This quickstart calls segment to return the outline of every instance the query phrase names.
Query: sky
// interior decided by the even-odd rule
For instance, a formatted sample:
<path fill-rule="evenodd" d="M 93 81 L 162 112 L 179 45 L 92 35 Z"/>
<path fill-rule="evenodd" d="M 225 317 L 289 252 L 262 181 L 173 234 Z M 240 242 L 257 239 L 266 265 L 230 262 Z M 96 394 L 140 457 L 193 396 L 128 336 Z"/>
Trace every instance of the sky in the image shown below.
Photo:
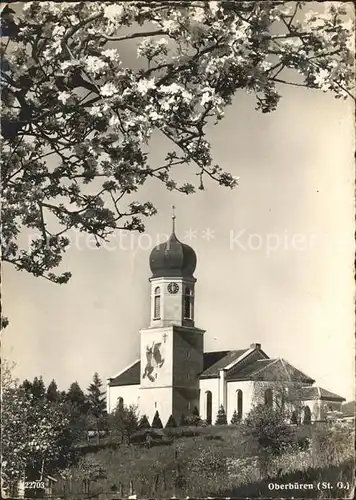
<path fill-rule="evenodd" d="M 208 129 L 214 161 L 226 170 L 240 177 L 239 186 L 233 191 L 207 181 L 205 190 L 189 196 L 165 190 L 163 184 L 148 182 L 137 197 L 140 201 L 151 200 L 159 213 L 146 221 L 146 234 L 119 233 L 103 248 L 97 249 L 92 238 L 70 233 L 71 243 L 61 269 L 72 271 L 73 276 L 68 284 L 60 286 L 15 270 L 6 263 L 3 267 L 3 308 L 11 323 L 3 334 L 3 356 L 16 362 L 15 375 L 22 379 L 42 375 L 47 384 L 54 378 L 62 390 L 75 380 L 86 389 L 95 371 L 104 379 L 115 374 L 139 357 L 139 329 L 149 325 L 149 252 L 171 232 L 171 206 L 176 205 L 176 232 L 179 239 L 193 247 L 197 254 L 195 320 L 196 327 L 205 329 L 205 350 L 241 349 L 257 341 L 271 358 L 281 357 L 316 380 L 316 384 L 349 399 L 354 399 L 354 155 L 353 106 L 351 102 L 338 100 L 320 91 L 284 86 L 278 110 L 269 114 L 262 114 L 254 110 L 254 99 L 243 92 L 238 92 L 221 123 Z M 151 162 L 158 165 L 167 151 L 167 143 L 158 134 L 153 137 L 150 149 Z M 191 177 L 189 170 L 178 171 L 178 178 Z"/>

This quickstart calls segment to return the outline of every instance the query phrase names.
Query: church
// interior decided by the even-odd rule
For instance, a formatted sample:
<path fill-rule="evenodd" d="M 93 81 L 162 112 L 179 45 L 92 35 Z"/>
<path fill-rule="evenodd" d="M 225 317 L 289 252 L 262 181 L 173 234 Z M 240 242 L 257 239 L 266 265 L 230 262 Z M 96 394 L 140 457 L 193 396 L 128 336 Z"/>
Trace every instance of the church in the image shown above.
<path fill-rule="evenodd" d="M 281 358 L 271 360 L 259 343 L 229 351 L 204 352 L 204 330 L 195 325 L 194 314 L 196 296 L 195 291 L 196 279 L 194 275 L 197 263 L 196 253 L 191 247 L 180 242 L 175 233 L 175 216 L 173 215 L 173 231 L 167 241 L 152 249 L 149 260 L 151 273 L 150 282 L 150 318 L 148 327 L 140 331 L 140 358 L 117 374 L 107 379 L 107 411 L 112 413 L 118 405 L 137 405 L 140 416 L 146 415 L 150 423 L 157 410 L 164 426 L 172 414 L 177 424 L 183 415 L 190 416 L 196 407 L 201 418 L 209 424 L 214 423 L 219 407 L 223 406 L 229 423 L 235 411 L 240 420 L 245 417 L 257 400 L 262 402 L 273 405 L 279 384 L 287 388 L 298 386 L 298 400 L 302 402 L 304 417 L 312 421 L 322 420 L 326 411 L 339 411 L 344 398 L 314 385 L 314 380 Z"/>

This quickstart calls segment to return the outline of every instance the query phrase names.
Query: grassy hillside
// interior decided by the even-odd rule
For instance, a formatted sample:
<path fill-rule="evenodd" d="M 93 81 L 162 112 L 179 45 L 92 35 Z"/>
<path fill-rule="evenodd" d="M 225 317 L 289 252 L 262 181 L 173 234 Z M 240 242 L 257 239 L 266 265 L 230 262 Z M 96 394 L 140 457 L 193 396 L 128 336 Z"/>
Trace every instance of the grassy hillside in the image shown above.
<path fill-rule="evenodd" d="M 90 496 L 117 490 L 116 497 L 130 494 L 130 482 L 139 498 L 169 498 L 174 495 L 181 499 L 187 496 L 198 498 L 210 496 L 229 497 L 266 497 L 268 478 L 260 473 L 261 469 L 254 444 L 243 439 L 238 426 L 215 426 L 203 428 L 187 428 L 165 429 L 164 433 L 170 440 L 164 440 L 165 444 L 148 447 L 145 443 L 132 445 L 126 444 L 118 446 L 108 442 L 99 448 L 94 446 L 83 449 L 85 458 L 105 470 L 105 476 L 88 485 Z M 323 453 L 321 449 L 311 444 L 308 450 L 293 451 L 271 461 L 268 474 L 270 478 L 276 478 L 279 483 L 289 481 L 309 482 L 330 480 L 332 479 L 352 482 L 352 466 L 353 448 L 350 442 L 350 449 L 342 452 L 336 459 L 330 459 L 329 452 Z M 72 470 L 71 494 L 79 496 L 84 489 L 79 466 Z M 297 430 L 298 438 L 308 436 L 314 440 L 313 434 L 319 432 L 316 426 L 305 426 Z M 323 498 L 346 498 L 343 492 L 338 491 L 338 497 L 335 490 L 326 492 Z M 277 498 L 281 496 L 279 491 L 269 491 L 268 496 Z M 294 491 L 283 496 L 300 497 L 300 493 Z M 61 484 L 57 484 L 57 491 L 60 495 Z"/>

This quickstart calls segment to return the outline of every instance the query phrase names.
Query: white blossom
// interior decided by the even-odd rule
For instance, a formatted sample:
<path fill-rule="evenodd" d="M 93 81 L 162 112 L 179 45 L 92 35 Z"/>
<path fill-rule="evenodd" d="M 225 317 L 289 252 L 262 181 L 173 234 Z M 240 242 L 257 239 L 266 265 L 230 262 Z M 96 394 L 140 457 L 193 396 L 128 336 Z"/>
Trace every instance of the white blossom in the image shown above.
<path fill-rule="evenodd" d="M 124 8 L 122 4 L 117 2 L 109 5 L 106 5 L 104 9 L 104 17 L 108 18 L 110 20 L 116 20 L 120 19 L 124 12 Z"/>
<path fill-rule="evenodd" d="M 149 89 L 153 89 L 157 86 L 155 86 L 155 81 L 152 77 L 152 79 L 140 79 L 137 85 L 137 88 L 140 93 L 144 95 L 147 94 L 147 93 Z"/>
<path fill-rule="evenodd" d="M 85 63 L 86 69 L 94 75 L 96 75 L 102 71 L 107 69 L 107 63 L 102 60 L 96 56 L 89 56 L 85 59 Z"/>
<path fill-rule="evenodd" d="M 64 71 L 71 67 L 73 67 L 78 66 L 79 62 L 80 61 L 74 60 L 69 60 L 62 62 L 60 65 L 61 70 Z"/>
<path fill-rule="evenodd" d="M 219 2 L 217 1 L 209 1 L 209 7 L 212 13 L 212 15 L 216 15 L 220 8 Z"/>
<path fill-rule="evenodd" d="M 205 17 L 206 18 L 204 9 L 200 7 L 196 7 L 195 9 L 194 7 L 193 15 L 190 17 L 195 21 L 201 23 L 202 23 L 205 21 Z"/>
<path fill-rule="evenodd" d="M 65 32 L 66 31 L 64 26 L 60 26 L 58 25 L 56 26 L 55 26 L 52 32 L 52 36 L 55 37 L 63 37 L 63 36 Z"/>
<path fill-rule="evenodd" d="M 110 127 L 114 127 L 120 124 L 120 120 L 119 119 L 116 115 L 112 115 L 109 120 L 109 125 Z"/>
<path fill-rule="evenodd" d="M 101 95 L 106 97 L 110 97 L 119 92 L 119 90 L 113 83 L 109 82 L 100 87 L 100 93 Z"/>
<path fill-rule="evenodd" d="M 173 34 L 180 29 L 180 27 L 177 21 L 170 19 L 165 19 L 164 21 L 163 19 L 162 26 L 163 30 L 171 34 Z"/>
<path fill-rule="evenodd" d="M 66 91 L 63 91 L 58 94 L 58 100 L 65 104 L 70 100 L 72 96 L 71 93 L 70 93 Z"/>
<path fill-rule="evenodd" d="M 327 91 L 330 87 L 329 77 L 329 73 L 328 71 L 324 69 L 320 69 L 318 73 L 317 72 L 314 78 L 314 83 L 319 86 L 322 90 Z"/>
<path fill-rule="evenodd" d="M 89 114 L 95 117 L 102 117 L 103 115 L 102 111 L 100 107 L 101 106 L 97 106 L 93 105 L 89 110 Z"/>
<path fill-rule="evenodd" d="M 107 58 L 114 62 L 116 62 L 120 60 L 120 57 L 118 51 L 115 49 L 107 49 L 102 52 L 102 55 Z"/>

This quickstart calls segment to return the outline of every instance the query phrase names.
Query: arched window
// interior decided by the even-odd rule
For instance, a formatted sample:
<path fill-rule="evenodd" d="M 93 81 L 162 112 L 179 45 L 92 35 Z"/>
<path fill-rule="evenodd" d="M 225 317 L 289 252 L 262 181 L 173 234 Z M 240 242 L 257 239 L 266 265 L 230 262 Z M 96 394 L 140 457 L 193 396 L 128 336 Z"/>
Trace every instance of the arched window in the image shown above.
<path fill-rule="evenodd" d="M 265 398 L 265 405 L 270 406 L 274 405 L 273 404 L 273 394 L 272 389 L 268 388 L 270 389 L 266 389 L 265 392 L 264 396 Z"/>
<path fill-rule="evenodd" d="M 212 422 L 212 392 L 210 391 L 206 391 L 205 396 L 206 394 L 206 420 L 207 424 L 211 424 Z"/>
<path fill-rule="evenodd" d="M 156 287 L 154 291 L 154 319 L 160 319 L 161 300 L 160 289 L 160 287 Z"/>
<path fill-rule="evenodd" d="M 236 391 L 236 407 L 237 415 L 239 419 L 242 419 L 243 411 L 243 393 L 240 389 Z"/>
<path fill-rule="evenodd" d="M 187 319 L 193 319 L 193 308 L 194 302 L 193 291 L 188 287 L 185 288 L 184 297 L 184 318 Z"/>
<path fill-rule="evenodd" d="M 117 400 L 117 405 L 119 409 L 123 409 L 124 405 L 124 399 L 121 397 L 120 396 Z"/>
<path fill-rule="evenodd" d="M 310 406 L 305 406 L 304 409 L 304 413 L 303 424 L 311 424 L 311 411 L 309 407 Z"/>

